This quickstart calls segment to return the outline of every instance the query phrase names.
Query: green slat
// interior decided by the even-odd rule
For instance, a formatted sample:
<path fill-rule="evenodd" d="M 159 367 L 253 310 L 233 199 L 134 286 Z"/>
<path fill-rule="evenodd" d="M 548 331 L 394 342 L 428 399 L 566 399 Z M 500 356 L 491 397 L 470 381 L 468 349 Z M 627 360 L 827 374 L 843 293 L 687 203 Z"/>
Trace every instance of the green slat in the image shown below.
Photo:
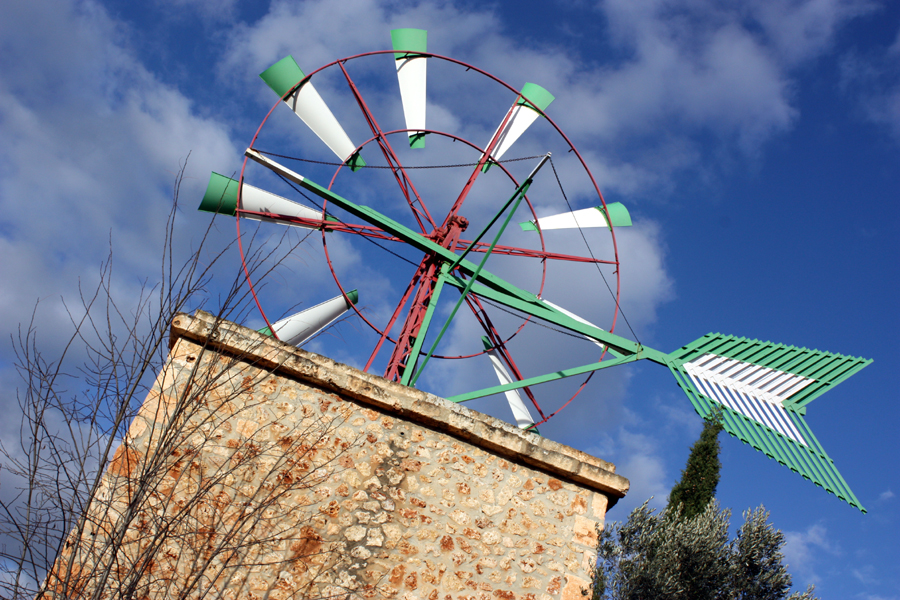
<path fill-rule="evenodd" d="M 792 411 L 790 411 L 793 422 L 801 424 L 804 430 L 804 436 L 807 440 L 813 442 L 814 447 L 818 448 L 820 453 L 827 458 L 833 466 L 833 461 L 829 458 L 822 448 L 817 439 L 803 419 L 798 415 Z M 834 476 L 839 480 L 849 497 L 857 504 L 859 504 L 859 502 L 849 486 L 840 474 L 836 467 L 833 471 Z M 861 508 L 864 512 L 866 511 Z"/>
<path fill-rule="evenodd" d="M 706 352 L 816 380 L 786 401 L 784 405 L 795 405 L 802 407 L 869 364 L 871 360 L 815 350 L 714 333 L 710 333 L 670 355 L 682 362 L 689 362 Z"/>
<path fill-rule="evenodd" d="M 717 354 L 741 360 L 730 353 L 749 350 L 751 345 L 760 344 L 754 340 L 739 340 L 729 337 L 709 335 L 671 355 L 675 360 L 670 366 L 678 384 L 686 394 L 697 413 L 706 418 L 715 407 L 722 410 L 724 427 L 727 432 L 839 498 L 862 511 L 866 511 L 849 487 L 806 424 L 802 416 L 794 409 L 786 409 L 789 419 L 794 423 L 807 445 L 801 444 L 775 430 L 708 397 L 695 387 L 681 364 L 707 353 Z M 809 352 L 805 349 L 775 348 L 789 352 Z M 862 368 L 859 364 L 852 364 L 851 369 L 855 367 Z M 754 353 L 759 360 L 758 347 Z M 814 350 L 814 354 L 827 354 Z M 862 359 L 850 359 L 858 363 Z"/>
<path fill-rule="evenodd" d="M 815 364 L 814 368 L 810 369 L 808 377 L 821 381 L 831 381 L 827 374 L 834 370 L 836 362 L 839 365 L 842 361 L 839 357 L 829 356 L 822 356 L 819 361 Z"/>
<path fill-rule="evenodd" d="M 792 357 L 786 357 L 786 363 L 777 367 L 781 370 L 793 373 L 798 373 L 803 371 L 803 365 L 807 362 L 815 359 L 815 354 L 811 351 L 807 349 L 803 349 Z"/>
<path fill-rule="evenodd" d="M 804 420 L 799 414 L 792 410 L 789 410 L 788 413 L 791 420 L 798 428 L 801 434 L 810 446 L 812 448 L 818 453 L 823 455 L 827 455 L 823 448 Z"/>
<path fill-rule="evenodd" d="M 828 380 L 823 382 L 819 382 L 814 386 L 807 386 L 814 389 L 805 389 L 792 396 L 786 404 L 801 407 L 805 406 L 822 394 L 850 377 L 872 362 L 871 360 L 858 358 L 846 357 L 845 368 L 836 372 L 832 372 Z"/>

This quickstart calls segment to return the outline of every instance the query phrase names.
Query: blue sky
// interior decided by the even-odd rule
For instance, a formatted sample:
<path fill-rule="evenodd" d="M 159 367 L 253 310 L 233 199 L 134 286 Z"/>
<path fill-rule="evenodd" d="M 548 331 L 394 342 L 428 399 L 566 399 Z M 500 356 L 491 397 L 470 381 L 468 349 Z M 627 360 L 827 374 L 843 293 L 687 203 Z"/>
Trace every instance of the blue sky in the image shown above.
<path fill-rule="evenodd" d="M 143 279 L 154 277 L 174 173 L 189 154 L 176 249 L 186 255 L 209 218 L 195 211 L 211 169 L 228 174 L 240 169 L 242 151 L 275 99 L 256 74 L 290 52 L 306 70 L 357 52 L 388 49 L 391 27 L 429 29 L 429 50 L 474 63 L 516 86 L 532 80 L 556 94 L 548 111 L 584 154 L 607 200 L 626 203 L 636 224 L 620 234 L 623 309 L 641 342 L 668 352 L 712 330 L 875 359 L 875 363 L 812 404 L 806 419 L 869 514 L 862 514 L 734 439 L 724 437 L 719 500 L 737 513 L 764 503 L 787 538 L 786 554 L 798 589 L 815 582 L 820 598 L 900 598 L 897 542 L 900 532 L 897 425 L 898 271 L 900 220 L 900 4 L 857 0 L 763 1 L 660 0 L 581 2 L 452 3 L 157 0 L 141 3 L 49 0 L 39 3 L 5 2 L 0 31 L 0 230 L 4 280 L 0 293 L 4 339 L 29 317 L 37 299 L 44 346 L 51 353 L 68 322 L 60 298 L 74 300 L 79 280 L 91 283 L 113 240 L 119 297 L 127 299 Z M 651 495 L 662 506 L 702 425 L 665 368 L 643 365 L 602 376 L 542 432 L 611 461 L 633 482 L 630 494 L 609 515 L 618 520 Z M 315 240 L 306 242 L 267 291 L 273 311 L 317 303 L 337 293 Z M 454 88 L 431 78 L 428 118 L 485 140 L 508 105 L 447 100 Z M 352 242 L 335 242 L 335 252 L 371 314 L 381 314 L 401 282 L 368 261 L 369 253 Z M 350 319 L 308 347 L 350 364 L 361 365 L 364 328 Z M 591 319 L 604 319 L 593 303 L 596 282 L 563 276 L 545 296 Z M 485 364 L 438 366 L 423 386 L 449 394 L 460 381 L 491 383 Z M 331 160 L 298 120 L 276 113 L 273 140 L 292 144 L 306 157 Z M 535 368 L 556 359 L 576 365 L 581 351 L 536 336 L 538 351 L 522 360 Z M 15 407 L 11 348 L 2 346 L 0 356 L 3 407 Z M 371 75 L 372 103 L 396 118 L 396 91 Z M 452 329 L 449 344 L 463 349 L 472 337 L 465 322 Z M 233 235 L 233 224 L 223 219 L 210 243 L 224 246 Z M 472 406 L 508 419 L 502 398 Z M 510 155 L 542 153 L 540 132 Z M 449 174 L 422 179 L 423 190 L 440 190 Z M 578 207 L 591 205 L 577 182 L 569 189 Z M 234 255 L 218 276 L 229 282 L 238 264 Z M 376 203 L 377 195 L 348 180 L 348 188 Z M 338 109 L 350 100 L 325 84 Z M 0 435 L 15 435 L 7 422 Z"/>

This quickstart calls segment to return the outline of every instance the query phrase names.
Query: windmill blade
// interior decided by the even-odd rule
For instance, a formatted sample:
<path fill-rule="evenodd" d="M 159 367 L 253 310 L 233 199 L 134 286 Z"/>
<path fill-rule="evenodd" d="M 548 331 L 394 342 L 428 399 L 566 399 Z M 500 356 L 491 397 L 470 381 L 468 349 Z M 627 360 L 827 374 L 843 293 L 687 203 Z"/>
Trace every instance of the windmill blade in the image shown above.
<path fill-rule="evenodd" d="M 532 83 L 526 83 L 520 92 L 521 96 L 510 109 L 490 140 L 498 139 L 491 153 L 492 160 L 499 161 L 502 156 L 541 114 L 535 107 L 544 112 L 554 99 L 553 95 L 539 85 Z M 486 171 L 490 167 L 489 161 L 482 170 Z"/>
<path fill-rule="evenodd" d="M 601 206 L 573 211 L 540 218 L 519 224 L 523 231 L 537 231 L 539 225 L 541 231 L 560 229 L 603 227 L 620 227 L 632 226 L 632 221 L 629 212 L 623 204 L 617 202 L 606 204 L 606 213 Z M 609 216 L 609 222 L 607 218 L 607 211 Z"/>
<path fill-rule="evenodd" d="M 299 67 L 293 57 L 289 55 L 276 63 L 259 75 L 263 80 L 279 97 L 283 97 L 285 103 L 336 155 L 354 171 L 367 164 L 356 151 L 356 147 L 310 81 L 305 82 L 286 97 L 288 93 L 304 79 L 305 75 Z"/>
<path fill-rule="evenodd" d="M 278 339 L 292 345 L 301 346 L 319 332 L 339 318 L 358 302 L 358 293 L 356 289 L 347 293 L 347 298 L 341 295 L 278 321 L 272 325 Z M 268 327 L 259 331 L 267 336 L 272 334 Z"/>
<path fill-rule="evenodd" d="M 413 130 L 408 133 L 410 148 L 425 148 L 426 112 L 426 75 L 427 57 L 414 53 L 427 51 L 427 30 L 405 28 L 392 30 L 391 34 L 393 49 L 403 51 L 395 53 L 395 61 L 406 125 L 406 129 Z"/>
<path fill-rule="evenodd" d="M 709 334 L 669 355 L 671 359 L 669 366 L 698 413 L 705 418 L 718 409 L 722 414 L 725 430 L 860 510 L 866 512 L 806 424 L 804 418 L 807 406 L 813 400 L 868 365 L 871 360 L 717 334 Z"/>
<path fill-rule="evenodd" d="M 241 196 L 242 210 L 318 220 L 322 220 L 323 216 L 322 211 L 301 204 L 244 183 Z M 240 184 L 237 180 L 212 172 L 208 186 L 199 208 L 202 211 L 234 216 L 237 208 L 237 192 Z M 260 221 L 276 222 L 306 229 L 316 229 L 316 227 L 304 225 L 272 217 L 242 213 L 242 218 Z"/>
<path fill-rule="evenodd" d="M 508 403 L 515 419 L 517 426 L 522 429 L 532 428 L 536 433 L 535 422 L 522 399 L 518 391 L 514 389 L 504 392 Z M 482 341 L 501 385 L 510 384 L 513 380 L 502 361 L 498 353 L 487 338 L 482 337 Z"/>
<path fill-rule="evenodd" d="M 541 302 L 580 322 L 595 328 L 603 330 L 596 325 L 577 315 L 545 299 L 541 298 Z M 607 347 L 598 340 L 587 335 L 583 335 L 584 338 L 599 346 L 600 348 L 605 350 Z"/>

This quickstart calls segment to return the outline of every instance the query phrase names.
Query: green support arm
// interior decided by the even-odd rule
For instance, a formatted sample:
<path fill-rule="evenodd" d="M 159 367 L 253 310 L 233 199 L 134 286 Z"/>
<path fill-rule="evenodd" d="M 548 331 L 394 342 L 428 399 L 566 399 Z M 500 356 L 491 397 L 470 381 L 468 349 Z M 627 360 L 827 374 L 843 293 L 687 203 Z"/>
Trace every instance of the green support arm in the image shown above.
<path fill-rule="evenodd" d="M 646 359 L 668 366 L 669 358 L 667 354 L 641 345 L 633 341 L 578 321 L 543 303 L 536 295 L 516 287 L 465 259 L 460 260 L 459 255 L 385 216 L 370 207 L 358 205 L 296 173 L 252 149 L 245 151 L 247 157 L 357 217 L 408 243 L 419 250 L 439 256 L 450 264 L 456 264 L 461 272 L 477 280 L 470 290 L 478 295 L 574 332 L 590 337 L 608 346 L 613 353 L 619 356 L 634 356 L 638 359 Z M 450 274 L 445 282 L 463 290 L 467 288 L 467 283 Z"/>

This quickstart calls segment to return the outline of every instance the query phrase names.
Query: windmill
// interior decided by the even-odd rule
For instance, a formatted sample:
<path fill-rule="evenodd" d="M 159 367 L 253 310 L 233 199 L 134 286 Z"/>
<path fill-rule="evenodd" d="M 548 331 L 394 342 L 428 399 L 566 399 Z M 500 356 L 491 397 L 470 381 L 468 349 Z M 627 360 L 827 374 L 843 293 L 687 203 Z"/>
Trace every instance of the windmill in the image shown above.
<path fill-rule="evenodd" d="M 555 97 L 534 82 L 516 88 L 475 66 L 427 51 L 427 32 L 415 28 L 391 31 L 392 48 L 339 59 L 306 74 L 291 55 L 277 62 L 259 75 L 278 98 L 251 141 L 237 179 L 213 173 L 200 209 L 236 217 L 239 242 L 242 221 L 252 220 L 321 235 L 324 258 L 341 294 L 328 302 L 272 323 L 258 300 L 266 334 L 298 345 L 351 309 L 367 328 L 372 348 L 364 368 L 404 385 L 416 386 L 432 359 L 480 361 L 491 368 L 500 384 L 481 389 L 442 395 L 457 403 L 502 393 L 519 427 L 533 431 L 559 411 L 542 409 L 536 386 L 573 377 L 580 382 L 564 406 L 577 396 L 595 371 L 643 360 L 668 367 L 695 409 L 703 418 L 720 411 L 727 432 L 859 509 L 864 510 L 804 421 L 808 403 L 872 362 L 865 359 L 712 333 L 669 354 L 616 334 L 621 283 L 615 229 L 632 225 L 628 210 L 620 203 L 606 203 L 584 158 L 546 111 Z M 355 254 L 403 281 L 388 311 L 360 308 L 356 290 L 348 290 L 340 264 L 344 235 L 366 242 Z M 537 326 L 592 348 L 589 362 L 525 373 L 515 347 Z M 609 296 L 605 326 L 568 310 L 552 284 L 554 270 L 563 270 L 574 289 L 589 278 L 602 280 Z M 454 120 L 439 99 L 426 100 L 429 80 L 444 96 L 464 105 L 481 127 L 469 127 Z M 466 348 L 454 335 L 460 318 L 482 333 Z M 292 111 L 307 126 L 294 135 L 283 133 Z M 539 150 L 533 157 L 507 158 L 513 146 Z M 486 140 L 470 141 L 464 136 L 471 130 L 494 131 Z M 425 107 L 435 108 L 441 128 L 429 128 Z M 323 142 L 338 161 L 309 148 Z M 568 250 L 580 240 L 585 242 L 589 256 Z M 263 190 L 261 181 L 275 183 L 286 195 Z M 332 167 L 331 180 L 310 178 L 309 172 L 323 173 Z M 353 140 L 340 121 L 354 118 Z M 387 87 L 382 78 L 395 71 L 396 82 Z M 399 84 L 401 112 L 393 109 Z"/>

